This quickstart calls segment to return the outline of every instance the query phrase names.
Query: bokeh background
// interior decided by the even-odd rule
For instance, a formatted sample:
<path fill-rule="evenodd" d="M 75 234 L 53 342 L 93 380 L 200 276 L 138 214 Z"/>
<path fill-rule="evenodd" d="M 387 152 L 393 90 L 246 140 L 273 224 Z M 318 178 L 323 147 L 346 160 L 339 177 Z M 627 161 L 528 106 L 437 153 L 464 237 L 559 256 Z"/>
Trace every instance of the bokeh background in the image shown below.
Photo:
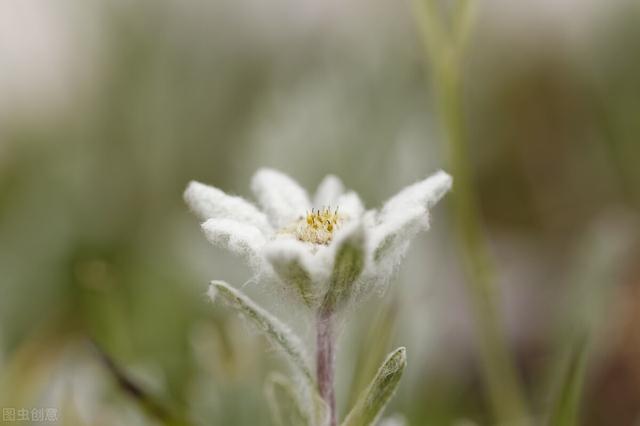
<path fill-rule="evenodd" d="M 270 370 L 286 371 L 275 350 L 230 310 L 206 301 L 207 282 L 216 277 L 241 286 L 251 275 L 239 259 L 208 244 L 181 198 L 186 184 L 193 178 L 246 197 L 251 176 L 259 166 L 278 167 L 312 190 L 326 173 L 337 174 L 373 208 L 404 186 L 448 164 L 446 141 L 436 107 L 436 93 L 411 1 L 370 0 L 157 0 L 152 1 L 8 0 L 0 2 L 0 407 L 57 407 L 59 425 L 151 425 L 159 422 L 119 385 L 95 345 L 165 408 L 203 425 L 271 425 L 262 385 Z M 464 105 L 474 189 L 480 201 L 481 218 L 497 274 L 500 308 L 509 344 L 534 413 L 544 413 L 568 344 L 578 334 L 589 338 L 580 425 L 640 425 L 640 141 L 640 9 L 636 1 L 560 0 L 537 1 L 478 0 L 464 64 Z M 417 239 L 388 291 L 358 307 L 342 334 L 338 359 L 338 406 L 343 414 L 389 350 L 406 344 L 410 365 L 387 414 L 404 418 L 409 425 L 492 424 L 479 361 L 478 348 L 450 200 L 434 209 L 431 230 Z M 245 291 L 286 317 L 288 305 L 257 284 L 247 284 Z"/>

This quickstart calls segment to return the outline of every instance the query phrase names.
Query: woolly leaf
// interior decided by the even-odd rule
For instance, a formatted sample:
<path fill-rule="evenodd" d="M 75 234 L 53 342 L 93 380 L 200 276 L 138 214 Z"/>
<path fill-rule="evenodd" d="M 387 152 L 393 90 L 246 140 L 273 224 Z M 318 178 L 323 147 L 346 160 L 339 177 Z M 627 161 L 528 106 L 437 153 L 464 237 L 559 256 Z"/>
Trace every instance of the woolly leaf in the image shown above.
<path fill-rule="evenodd" d="M 287 358 L 305 378 L 312 389 L 315 384 L 301 340 L 291 331 L 289 327 L 258 305 L 242 292 L 221 281 L 212 281 L 208 294 L 212 301 L 219 295 L 227 304 L 235 309 L 253 324 L 272 342 L 283 350 Z"/>
<path fill-rule="evenodd" d="M 285 377 L 277 373 L 273 373 L 267 379 L 265 385 L 265 393 L 275 426 L 287 426 L 291 425 L 312 426 L 311 420 L 298 399 L 296 390 L 292 383 Z"/>
<path fill-rule="evenodd" d="M 348 301 L 353 292 L 354 284 L 364 269 L 366 253 L 365 246 L 365 237 L 362 225 L 358 224 L 350 230 L 346 232 L 341 241 L 337 242 L 337 246 L 333 270 L 330 279 L 329 288 L 325 296 L 322 309 L 328 312 L 335 311 Z"/>
<path fill-rule="evenodd" d="M 290 426 L 294 425 L 307 426 L 323 426 L 327 423 L 328 417 L 326 405 L 314 390 L 311 397 L 314 401 L 309 404 L 305 404 L 301 401 L 300 392 L 290 380 L 282 374 L 276 373 L 272 373 L 267 379 L 265 386 L 265 392 L 274 423 L 278 426 Z"/>
<path fill-rule="evenodd" d="M 393 395 L 397 387 L 406 366 L 406 350 L 403 346 L 390 353 L 379 369 L 373 380 L 362 394 L 355 405 L 342 424 L 342 426 L 367 426 L 374 425 L 379 418 L 387 404 Z"/>
<path fill-rule="evenodd" d="M 265 258 L 269 261 L 277 275 L 284 284 L 295 291 L 301 298 L 307 306 L 312 307 L 320 296 L 318 293 L 319 288 L 314 284 L 314 280 L 312 272 L 316 272 L 313 267 L 313 262 L 308 259 L 306 244 L 296 240 L 282 240 L 269 244 L 264 251 Z"/>

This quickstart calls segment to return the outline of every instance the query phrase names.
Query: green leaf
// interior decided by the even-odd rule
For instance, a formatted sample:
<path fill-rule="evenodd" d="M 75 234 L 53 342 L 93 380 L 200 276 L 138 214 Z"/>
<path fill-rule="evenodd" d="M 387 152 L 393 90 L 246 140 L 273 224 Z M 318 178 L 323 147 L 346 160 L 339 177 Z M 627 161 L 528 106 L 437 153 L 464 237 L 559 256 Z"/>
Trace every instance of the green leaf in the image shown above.
<path fill-rule="evenodd" d="M 267 379 L 265 385 L 265 393 L 275 426 L 287 426 L 291 425 L 312 426 L 311 420 L 298 399 L 296 390 L 292 383 L 283 375 L 276 373 L 272 373 Z"/>
<path fill-rule="evenodd" d="M 311 397 L 314 401 L 310 404 L 303 404 L 300 398 L 301 393 L 289 379 L 283 375 L 278 373 L 272 373 L 267 379 L 265 386 L 265 392 L 275 426 L 322 426 L 326 424 L 328 417 L 326 404 L 314 390 Z"/>
<path fill-rule="evenodd" d="M 403 346 L 390 353 L 379 369 L 373 380 L 360 397 L 355 405 L 342 424 L 342 426 L 367 426 L 375 424 L 382 413 L 385 407 L 393 395 L 397 387 L 406 366 L 406 350 Z"/>
<path fill-rule="evenodd" d="M 394 292 L 392 296 L 392 300 L 377 311 L 377 313 L 368 319 L 369 324 L 368 331 L 362 335 L 355 345 L 357 352 L 355 365 L 357 366 L 348 394 L 348 407 L 354 406 L 358 399 L 362 390 L 365 389 L 371 379 L 379 367 L 379 360 L 386 357 L 393 333 L 396 326 L 397 319 L 398 303 L 397 304 L 398 293 Z"/>
<path fill-rule="evenodd" d="M 348 301 L 353 293 L 354 283 L 363 271 L 365 262 L 365 240 L 364 231 L 362 225 L 358 225 L 338 243 L 338 247 L 336 252 L 334 266 L 330 280 L 329 288 L 325 296 L 322 309 L 328 312 L 332 312 L 338 309 Z"/>
<path fill-rule="evenodd" d="M 289 327 L 258 305 L 242 292 L 222 281 L 212 281 L 208 294 L 213 302 L 217 296 L 222 297 L 226 303 L 238 311 L 261 331 L 272 342 L 281 348 L 286 355 L 288 360 L 292 363 L 308 382 L 311 388 L 315 388 L 315 382 L 307 360 L 308 358 L 301 341 L 292 331 Z"/>
<path fill-rule="evenodd" d="M 286 261 L 271 261 L 275 271 L 284 282 L 291 287 L 295 288 L 306 305 L 310 307 L 313 306 L 314 299 L 318 299 L 314 293 L 315 287 L 312 278 L 307 270 L 300 261 L 300 259 L 293 258 Z"/>
<path fill-rule="evenodd" d="M 587 361 L 588 347 L 586 338 L 583 338 L 575 343 L 568 358 L 560 383 L 559 390 L 553 405 L 548 425 L 551 426 L 572 426 L 578 424 L 578 418 L 579 406 L 585 374 Z"/>

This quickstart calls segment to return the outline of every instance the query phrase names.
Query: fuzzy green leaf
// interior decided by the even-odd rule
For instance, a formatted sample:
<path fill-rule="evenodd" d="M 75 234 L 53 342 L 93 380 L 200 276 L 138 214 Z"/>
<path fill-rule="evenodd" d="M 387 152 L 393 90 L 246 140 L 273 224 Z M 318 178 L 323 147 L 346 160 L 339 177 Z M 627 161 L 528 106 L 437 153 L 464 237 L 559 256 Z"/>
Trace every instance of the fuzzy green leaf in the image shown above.
<path fill-rule="evenodd" d="M 308 382 L 311 388 L 315 388 L 315 382 L 313 378 L 301 340 L 292 332 L 290 328 L 257 304 L 242 292 L 222 281 L 212 281 L 208 294 L 213 302 L 217 296 L 223 297 L 224 301 L 239 312 L 260 330 L 272 342 L 281 348 L 286 355 L 288 360 L 299 370 Z"/>
<path fill-rule="evenodd" d="M 315 391 L 312 392 L 313 403 L 304 404 L 301 400 L 301 395 L 300 391 L 288 378 L 281 374 L 277 373 L 272 373 L 267 379 L 265 386 L 265 392 L 274 423 L 278 426 L 290 426 L 294 425 L 307 426 L 323 426 L 327 423 L 328 414 L 325 403 Z"/>
<path fill-rule="evenodd" d="M 265 393 L 275 426 L 287 426 L 292 425 L 313 426 L 311 420 L 298 399 L 296 390 L 292 383 L 284 376 L 277 373 L 272 373 L 267 379 L 265 385 Z"/>
<path fill-rule="evenodd" d="M 348 235 L 340 242 L 335 255 L 335 262 L 330 280 L 330 284 L 323 303 L 323 309 L 328 312 L 332 312 L 338 309 L 347 302 L 353 293 L 354 283 L 363 271 L 365 263 L 365 239 L 363 230 L 361 224 Z"/>
<path fill-rule="evenodd" d="M 295 288 L 306 305 L 310 307 L 312 306 L 315 298 L 313 281 L 308 271 L 301 263 L 299 259 L 291 259 L 287 262 L 272 262 L 275 271 L 285 283 L 293 288 Z"/>
<path fill-rule="evenodd" d="M 406 366 L 406 348 L 400 347 L 390 354 L 379 369 L 373 380 L 362 394 L 355 405 L 342 424 L 342 426 L 369 426 L 375 424 L 382 413 L 385 407 L 393 395 L 397 387 Z"/>

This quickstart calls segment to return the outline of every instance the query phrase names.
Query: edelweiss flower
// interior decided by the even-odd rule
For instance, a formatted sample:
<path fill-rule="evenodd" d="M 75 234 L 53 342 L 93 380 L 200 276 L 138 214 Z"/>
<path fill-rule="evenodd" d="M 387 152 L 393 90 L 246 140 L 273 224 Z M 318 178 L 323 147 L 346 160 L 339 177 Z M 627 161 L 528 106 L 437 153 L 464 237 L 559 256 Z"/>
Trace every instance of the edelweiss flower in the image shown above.
<path fill-rule="evenodd" d="M 329 175 L 320 183 L 312 202 L 304 189 L 288 176 L 272 169 L 261 169 L 253 177 L 251 187 L 262 210 L 240 197 L 229 195 L 214 187 L 195 182 L 189 184 L 184 195 L 186 201 L 203 222 L 202 227 L 209 241 L 246 257 L 257 275 L 273 278 L 298 295 L 307 306 L 314 308 L 329 304 L 332 311 L 373 288 L 384 285 L 408 248 L 411 239 L 420 231 L 429 228 L 429 209 L 450 189 L 452 181 L 449 175 L 441 171 L 404 189 L 387 201 L 380 210 L 366 210 L 356 192 L 347 191 L 339 178 Z"/>

